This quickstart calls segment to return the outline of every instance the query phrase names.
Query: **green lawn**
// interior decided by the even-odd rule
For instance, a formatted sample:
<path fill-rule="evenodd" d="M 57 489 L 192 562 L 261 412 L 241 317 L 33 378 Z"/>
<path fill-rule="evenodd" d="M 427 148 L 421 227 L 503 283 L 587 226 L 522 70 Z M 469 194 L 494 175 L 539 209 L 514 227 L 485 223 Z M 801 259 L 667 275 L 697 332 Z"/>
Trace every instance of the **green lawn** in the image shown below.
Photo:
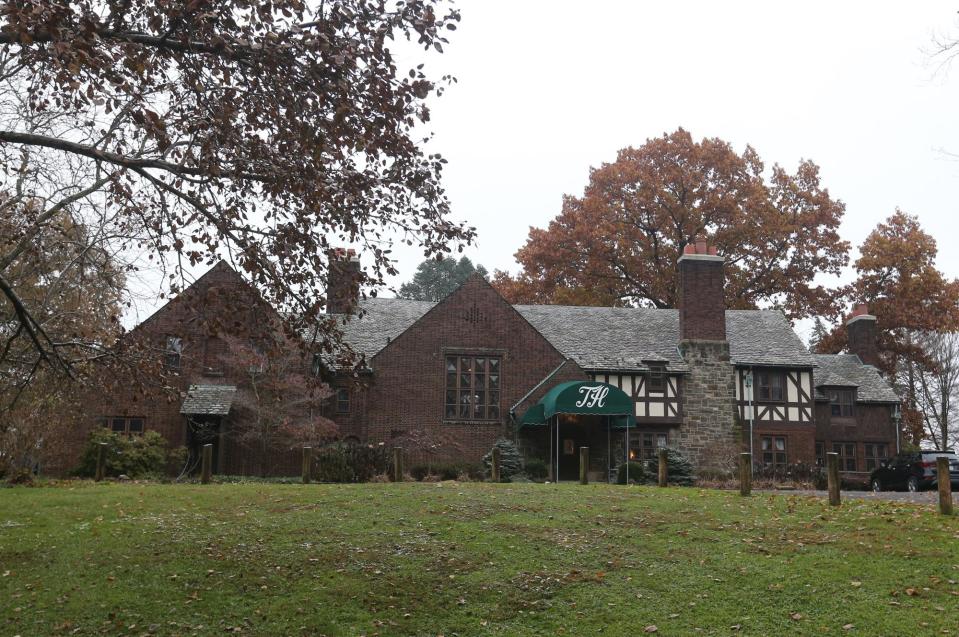
<path fill-rule="evenodd" d="M 681 488 L 520 484 L 218 485 L 79 484 L 74 487 L 0 489 L 0 635 L 180 634 L 333 635 L 635 635 L 654 630 L 663 635 L 792 635 L 796 634 L 959 635 L 959 518 L 940 518 L 931 507 L 849 500 L 838 511 L 813 498 L 758 495 L 744 500 L 735 493 Z"/>

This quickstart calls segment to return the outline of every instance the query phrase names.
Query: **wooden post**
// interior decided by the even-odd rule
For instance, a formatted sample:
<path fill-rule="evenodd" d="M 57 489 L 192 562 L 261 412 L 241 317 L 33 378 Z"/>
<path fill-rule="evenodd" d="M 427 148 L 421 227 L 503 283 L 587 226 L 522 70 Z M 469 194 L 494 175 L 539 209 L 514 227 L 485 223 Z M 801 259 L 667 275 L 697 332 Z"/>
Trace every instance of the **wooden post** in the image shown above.
<path fill-rule="evenodd" d="M 203 444 L 202 451 L 201 484 L 210 484 L 212 472 L 212 460 L 213 444 Z"/>
<path fill-rule="evenodd" d="M 839 462 L 838 452 L 830 452 L 825 455 L 827 455 L 827 472 L 828 484 L 829 504 L 832 506 L 837 506 L 841 504 L 840 491 Z"/>
<path fill-rule="evenodd" d="M 658 486 L 662 487 L 666 487 L 668 482 L 667 451 L 664 447 L 658 450 Z"/>
<path fill-rule="evenodd" d="M 309 483 L 311 478 L 312 462 L 312 447 L 308 446 L 304 446 L 302 450 L 302 481 L 305 485 Z"/>
<path fill-rule="evenodd" d="M 588 484 L 589 447 L 580 447 L 580 484 L 584 485 Z"/>
<path fill-rule="evenodd" d="M 501 451 L 498 446 L 494 446 L 491 453 L 491 478 L 492 482 L 496 483 L 500 482 L 500 469 Z"/>
<path fill-rule="evenodd" d="M 740 453 L 740 464 L 739 468 L 740 472 L 740 490 L 741 496 L 751 496 L 752 461 L 752 457 L 750 453 Z"/>
<path fill-rule="evenodd" d="M 403 464 L 402 449 L 396 446 L 393 451 L 393 456 L 394 482 L 403 482 Z"/>
<path fill-rule="evenodd" d="M 105 443 L 99 443 L 97 447 L 96 456 L 95 481 L 99 482 L 104 478 L 105 472 L 105 456 L 107 444 Z"/>
<path fill-rule="evenodd" d="M 953 508 L 951 484 L 951 478 L 949 468 L 949 460 L 945 457 L 937 457 L 937 467 L 939 502 L 939 510 L 942 515 L 953 515 Z"/>

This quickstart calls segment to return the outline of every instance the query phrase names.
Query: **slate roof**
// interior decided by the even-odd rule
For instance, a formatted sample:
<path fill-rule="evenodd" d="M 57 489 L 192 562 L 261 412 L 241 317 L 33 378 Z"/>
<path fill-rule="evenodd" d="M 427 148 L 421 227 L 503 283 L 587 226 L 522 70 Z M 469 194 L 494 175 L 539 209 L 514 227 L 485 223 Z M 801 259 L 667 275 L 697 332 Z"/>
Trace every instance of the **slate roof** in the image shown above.
<path fill-rule="evenodd" d="M 729 342 L 731 358 L 734 363 L 743 365 L 811 367 L 816 365 L 815 359 L 795 332 L 783 313 L 777 310 L 726 310 L 727 338 Z"/>
<path fill-rule="evenodd" d="M 195 415 L 228 415 L 237 388 L 232 385 L 191 385 L 180 409 L 180 414 Z"/>
<path fill-rule="evenodd" d="M 857 402 L 899 402 L 899 398 L 886 381 L 873 366 L 863 364 L 857 355 L 851 354 L 816 354 L 815 358 L 819 367 L 815 374 L 816 398 L 822 400 L 829 399 L 819 388 L 825 386 L 836 386 L 857 387 Z"/>
<path fill-rule="evenodd" d="M 619 308 L 547 305 L 518 305 L 514 308 L 522 315 L 558 350 L 575 361 L 585 369 L 622 370 L 648 369 L 647 361 L 665 362 L 668 371 L 687 372 L 688 367 L 677 348 L 679 337 L 679 316 L 677 310 L 663 310 L 648 308 Z"/>
<path fill-rule="evenodd" d="M 678 352 L 679 332 L 679 311 L 674 309 L 591 307 L 547 305 L 516 305 L 515 309 L 561 352 L 586 369 L 621 370 L 646 370 L 650 361 L 664 362 L 669 371 L 686 372 L 688 367 Z M 816 363 L 781 312 L 772 310 L 728 310 L 725 315 L 732 362 L 742 365 L 813 367 Z M 361 315 L 340 323 L 346 340 L 358 352 L 366 355 L 368 361 L 434 306 L 433 302 L 383 298 L 369 298 L 359 301 Z"/>
<path fill-rule="evenodd" d="M 359 302 L 359 313 L 349 318 L 341 318 L 338 324 L 344 335 L 344 339 L 357 353 L 366 355 L 367 362 L 391 341 L 402 333 L 434 306 L 435 302 L 376 297 L 363 299 Z"/>

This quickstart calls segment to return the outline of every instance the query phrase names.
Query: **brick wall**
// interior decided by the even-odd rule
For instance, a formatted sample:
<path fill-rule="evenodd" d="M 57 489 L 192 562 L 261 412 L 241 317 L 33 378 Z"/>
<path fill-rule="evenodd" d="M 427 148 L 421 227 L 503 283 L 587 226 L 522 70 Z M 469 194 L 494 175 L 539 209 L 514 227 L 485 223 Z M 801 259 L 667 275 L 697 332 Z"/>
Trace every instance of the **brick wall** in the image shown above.
<path fill-rule="evenodd" d="M 372 359 L 373 377 L 367 390 L 358 390 L 365 412 L 350 420 L 341 419 L 344 434 L 356 436 L 365 441 L 388 443 L 412 431 L 429 437 L 442 443 L 436 455 L 451 460 L 478 462 L 500 436 L 513 436 L 508 410 L 566 359 L 481 277 L 473 276 L 459 289 L 437 305 Z M 446 386 L 445 359 L 448 354 L 496 355 L 502 358 L 500 416 L 496 421 L 476 421 L 445 418 L 445 398 Z M 553 378 L 517 408 L 517 418 L 553 385 L 570 380 L 589 380 L 575 362 L 569 360 Z M 412 456 L 418 450 L 408 449 Z"/>
<path fill-rule="evenodd" d="M 679 289 L 680 327 L 681 339 L 726 341 L 725 320 L 724 278 L 723 258 L 715 255 L 694 253 L 681 256 L 678 263 L 679 277 Z"/>
<path fill-rule="evenodd" d="M 819 400 L 816 404 L 816 417 L 815 440 L 824 442 L 826 451 L 832 451 L 833 443 L 843 442 L 856 444 L 856 454 L 858 471 L 865 471 L 864 452 L 864 443 L 886 443 L 889 457 L 896 453 L 896 426 L 892 416 L 894 407 L 892 405 L 875 403 L 855 403 L 854 419 L 832 419 L 830 403 Z"/>
<path fill-rule="evenodd" d="M 173 448 L 187 443 L 187 420 L 179 411 L 190 384 L 233 385 L 242 387 L 248 378 L 246 368 L 240 369 L 226 357 L 225 339 L 282 338 L 274 329 L 279 321 L 275 311 L 227 264 L 220 262 L 177 297 L 165 305 L 126 336 L 121 348 L 138 359 L 106 369 L 98 380 L 83 390 L 85 395 L 69 441 L 49 471 L 63 474 L 74 467 L 90 432 L 100 417 L 144 417 L 145 429 L 159 432 Z M 234 436 L 237 415 L 234 409 L 222 422 L 218 454 L 219 473 L 293 475 L 299 472 L 299 452 L 286 449 L 253 450 L 239 443 Z M 162 368 L 168 335 L 183 339 L 179 370 Z M 303 352 L 304 366 L 308 369 L 308 355 Z M 287 343 L 293 351 L 298 351 L 291 343 Z"/>
<path fill-rule="evenodd" d="M 858 355 L 861 361 L 868 365 L 879 366 L 878 333 L 877 319 L 871 315 L 859 314 L 848 321 L 846 325 L 847 337 L 847 348 L 850 353 Z M 866 311 L 863 306 L 862 312 Z"/>

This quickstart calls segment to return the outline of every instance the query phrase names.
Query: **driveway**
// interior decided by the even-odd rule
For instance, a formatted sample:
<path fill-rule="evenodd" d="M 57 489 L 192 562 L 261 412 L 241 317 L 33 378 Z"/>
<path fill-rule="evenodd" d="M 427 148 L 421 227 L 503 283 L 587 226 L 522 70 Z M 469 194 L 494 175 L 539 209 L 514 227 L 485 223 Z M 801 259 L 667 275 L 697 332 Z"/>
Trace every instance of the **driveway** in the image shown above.
<path fill-rule="evenodd" d="M 938 493 L 935 489 L 915 493 L 886 491 L 878 493 L 870 491 L 841 491 L 841 497 L 871 500 L 881 500 L 912 503 L 917 504 L 938 504 Z M 773 493 L 781 495 L 803 495 L 820 497 L 828 500 L 828 492 L 824 490 L 756 490 L 763 493 Z M 953 504 L 959 504 L 959 493 L 953 492 Z"/>

